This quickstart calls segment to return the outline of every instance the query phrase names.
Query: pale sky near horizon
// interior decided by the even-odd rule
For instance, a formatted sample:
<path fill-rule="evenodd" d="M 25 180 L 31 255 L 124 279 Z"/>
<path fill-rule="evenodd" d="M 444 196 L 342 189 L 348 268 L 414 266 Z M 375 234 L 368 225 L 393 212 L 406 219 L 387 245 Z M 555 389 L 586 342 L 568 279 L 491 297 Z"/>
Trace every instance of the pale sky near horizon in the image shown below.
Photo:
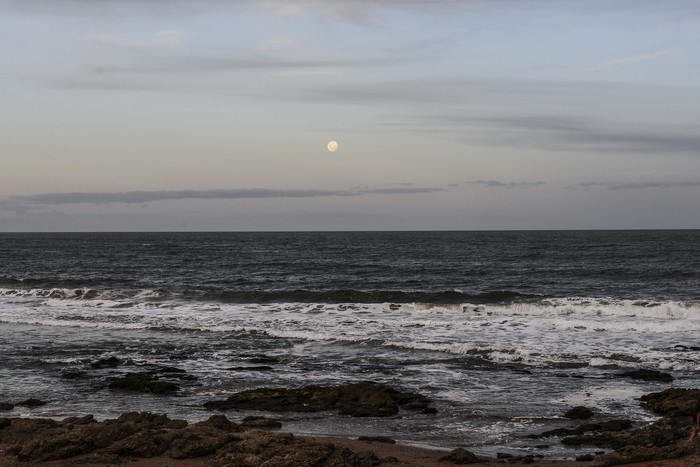
<path fill-rule="evenodd" d="M 0 0 L 0 231 L 233 230 L 432 230 L 700 228 L 700 1 L 680 0 L 290 0 Z M 337 152 L 326 149 L 331 139 L 340 143 Z"/>

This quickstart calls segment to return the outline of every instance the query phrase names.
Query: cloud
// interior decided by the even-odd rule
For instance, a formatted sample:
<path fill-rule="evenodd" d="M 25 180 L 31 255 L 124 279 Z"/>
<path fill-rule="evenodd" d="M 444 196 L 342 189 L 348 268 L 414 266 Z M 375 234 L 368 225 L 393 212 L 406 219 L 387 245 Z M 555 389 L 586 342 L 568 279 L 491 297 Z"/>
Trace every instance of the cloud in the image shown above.
<path fill-rule="evenodd" d="M 320 190 L 238 189 L 223 189 L 221 190 L 187 190 L 153 191 L 105 192 L 88 192 L 48 193 L 11 197 L 12 200 L 40 204 L 53 205 L 87 203 L 96 204 L 107 204 L 112 203 L 135 204 L 167 200 L 196 199 L 253 199 L 276 198 L 304 198 L 354 195 L 348 191 Z"/>
<path fill-rule="evenodd" d="M 371 188 L 361 189 L 357 191 L 358 193 L 373 194 L 408 194 L 431 193 L 443 191 L 443 188 L 420 187 L 402 186 L 397 187 L 381 188 Z"/>
<path fill-rule="evenodd" d="M 593 65 L 594 68 L 607 68 L 632 63 L 648 61 L 680 54 L 679 50 L 672 49 L 674 50 L 665 50 L 644 54 L 630 56 L 598 63 Z"/>
<path fill-rule="evenodd" d="M 546 183 L 543 181 L 527 182 L 504 182 L 492 180 L 478 180 L 476 181 L 464 182 L 464 184 L 469 185 L 474 185 L 482 187 L 491 188 L 521 189 L 531 188 L 545 185 Z"/>
<path fill-rule="evenodd" d="M 670 154 L 681 154 L 700 155 L 700 136 L 681 127 L 657 125 L 651 128 L 643 128 L 627 129 L 621 126 L 605 125 L 603 121 L 598 122 L 589 118 L 570 117 L 562 115 L 543 115 L 491 117 L 453 116 L 434 116 L 434 124 L 442 134 L 446 131 L 470 145 L 475 143 L 493 146 L 524 147 L 555 151 Z"/>
<path fill-rule="evenodd" d="M 375 188 L 367 187 L 348 190 L 288 189 L 290 190 L 256 188 L 244 189 L 193 190 L 130 191 L 126 192 L 88 192 L 44 193 L 31 195 L 11 196 L 5 200 L 0 200 L 0 210 L 9 210 L 18 212 L 29 209 L 26 206 L 39 205 L 98 204 L 140 204 L 159 201 L 191 199 L 215 200 L 248 199 L 312 198 L 325 197 L 338 197 L 357 196 L 374 194 L 385 195 L 404 195 L 440 192 L 442 188 L 403 186 L 384 188 Z"/>
<path fill-rule="evenodd" d="M 578 185 L 579 188 L 586 189 L 597 187 L 605 188 L 612 191 L 625 190 L 630 190 L 654 188 L 660 188 L 664 189 L 669 188 L 677 188 L 700 187 L 700 180 L 696 181 L 647 181 L 622 183 L 616 182 L 585 182 Z"/>
<path fill-rule="evenodd" d="M 345 68 L 383 65 L 387 61 L 376 59 L 360 59 L 354 60 L 290 58 L 259 53 L 240 56 L 190 56 L 164 57 L 139 64 L 121 66 L 117 65 L 113 66 L 108 65 L 100 66 L 97 70 L 102 74 L 118 73 L 122 74 L 129 73 L 152 74 L 227 72 L 263 71 L 316 70 L 323 70 L 330 71 Z"/>
<path fill-rule="evenodd" d="M 174 47 L 180 43 L 185 35 L 183 31 L 171 29 L 157 31 L 145 38 L 137 39 L 117 34 L 101 34 L 91 35 L 87 37 L 87 41 L 96 44 L 103 45 L 126 48 Z"/>

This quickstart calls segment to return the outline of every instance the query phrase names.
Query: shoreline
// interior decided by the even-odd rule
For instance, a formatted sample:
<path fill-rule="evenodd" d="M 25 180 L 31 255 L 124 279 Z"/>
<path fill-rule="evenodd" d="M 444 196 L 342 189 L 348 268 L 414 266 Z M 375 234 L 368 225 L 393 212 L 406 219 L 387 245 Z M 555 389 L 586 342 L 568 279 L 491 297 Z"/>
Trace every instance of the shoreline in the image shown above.
<path fill-rule="evenodd" d="M 450 450 L 403 444 L 382 435 L 355 438 L 296 435 L 282 430 L 282 423 L 265 417 L 247 417 L 237 424 L 221 412 L 253 405 L 268 412 L 329 408 L 360 418 L 409 406 L 416 410 L 430 410 L 428 401 L 417 393 L 402 393 L 374 383 L 365 382 L 332 388 L 312 386 L 294 390 L 262 388 L 232 395 L 226 400 L 212 402 L 219 412 L 202 421 L 190 423 L 181 419 L 171 419 L 166 415 L 147 412 L 125 412 L 115 419 L 98 421 L 91 415 L 58 420 L 46 418 L 0 417 L 0 466 L 16 467 L 92 465 L 96 466 L 127 465 L 139 467 L 173 466 L 188 467 L 256 467 L 260 466 L 289 467 L 369 467 L 384 464 L 409 467 L 433 467 L 455 465 L 536 464 L 544 466 L 568 466 L 572 464 L 606 467 L 625 464 L 629 465 L 690 467 L 700 465 L 700 441 L 688 442 L 690 416 L 700 395 L 700 389 L 672 388 L 642 396 L 640 402 L 644 408 L 660 416 L 656 422 L 635 429 L 623 420 L 591 422 L 590 408 L 575 407 L 580 425 L 572 429 L 557 429 L 540 434 L 537 438 L 556 439 L 568 446 L 584 448 L 575 460 L 550 458 L 539 454 L 513 455 L 502 453 L 495 458 L 478 455 L 460 447 Z M 598 451 L 595 455 L 583 451 Z"/>
<path fill-rule="evenodd" d="M 458 462 L 452 462 L 444 459 L 448 451 L 397 444 L 391 444 L 347 438 L 319 436 L 298 436 L 297 438 L 314 443 L 332 444 L 338 448 L 346 448 L 356 453 L 370 451 L 376 455 L 380 462 L 373 465 L 384 465 L 400 467 L 448 467 L 452 465 L 465 465 Z M 112 467 L 120 466 L 131 467 L 208 467 L 215 463 L 215 455 L 183 459 L 175 459 L 165 455 L 146 458 L 125 459 L 118 462 L 91 462 L 80 457 L 52 461 L 32 462 L 22 462 L 5 452 L 6 445 L 0 443 L 0 467 L 34 467 L 40 465 L 44 467 L 73 467 L 77 466 Z M 478 462 L 468 463 L 475 467 L 492 467 L 513 464 L 535 464 L 542 467 L 564 467 L 585 466 L 591 463 L 567 459 L 557 459 L 535 458 L 533 462 L 519 460 L 515 461 L 493 458 L 481 458 Z M 691 454 L 680 458 L 636 462 L 625 464 L 631 467 L 692 467 L 700 464 L 700 454 Z M 296 465 L 294 464 L 275 464 L 279 465 Z"/>

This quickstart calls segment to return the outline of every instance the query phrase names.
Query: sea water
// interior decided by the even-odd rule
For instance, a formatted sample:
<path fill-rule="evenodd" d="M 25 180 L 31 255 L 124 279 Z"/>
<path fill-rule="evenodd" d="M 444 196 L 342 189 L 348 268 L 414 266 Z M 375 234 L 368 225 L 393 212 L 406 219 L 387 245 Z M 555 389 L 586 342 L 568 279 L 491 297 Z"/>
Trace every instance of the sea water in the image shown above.
<path fill-rule="evenodd" d="M 700 231 L 585 231 L 573 232 L 132 233 L 0 234 L 0 402 L 18 402 L 34 396 L 49 403 L 37 408 L 18 407 L 2 416 L 63 417 L 93 413 L 98 419 L 112 418 L 125 411 L 148 410 L 196 422 L 211 415 L 201 404 L 242 390 L 265 386 L 298 387 L 309 384 L 332 385 L 368 380 L 427 395 L 438 414 L 401 413 L 389 418 L 352 418 L 330 413 L 279 415 L 287 432 L 344 436 L 385 435 L 404 443 L 448 449 L 461 446 L 486 455 L 499 452 L 544 454 L 549 457 L 570 457 L 581 451 L 562 446 L 557 438 L 533 439 L 527 436 L 555 428 L 575 426 L 562 415 L 576 404 L 593 408 L 598 419 L 627 418 L 639 426 L 654 420 L 654 415 L 639 407 L 639 396 L 671 387 L 698 387 L 700 367 Z M 162 366 L 175 367 L 194 378 L 182 380 L 176 395 L 135 394 L 109 390 L 108 378 Z M 672 375 L 674 382 L 642 381 L 620 376 L 633 369 L 652 369 Z M 116 356 L 122 365 L 94 368 L 95 361 Z M 252 413 L 228 412 L 234 421 Z"/>

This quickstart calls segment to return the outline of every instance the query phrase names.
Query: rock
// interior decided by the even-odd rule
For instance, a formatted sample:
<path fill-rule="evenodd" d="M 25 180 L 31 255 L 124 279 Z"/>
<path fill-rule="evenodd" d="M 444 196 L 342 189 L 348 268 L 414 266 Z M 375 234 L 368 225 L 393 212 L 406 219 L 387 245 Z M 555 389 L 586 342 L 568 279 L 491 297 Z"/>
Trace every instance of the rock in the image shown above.
<path fill-rule="evenodd" d="M 24 401 L 20 402 L 14 405 L 20 406 L 23 406 L 29 408 L 34 408 L 46 405 L 48 403 L 47 402 L 34 398 L 30 398 Z"/>
<path fill-rule="evenodd" d="M 355 452 L 331 444 L 298 438 L 286 433 L 273 433 L 257 430 L 240 431 L 239 427 L 220 415 L 214 416 L 205 421 L 190 425 L 182 420 L 172 420 L 165 416 L 142 412 L 123 413 L 118 419 L 97 422 L 90 416 L 69 418 L 62 421 L 20 418 L 0 419 L 0 441 L 3 446 L 2 461 L 8 460 L 11 464 L 45 465 L 58 461 L 63 465 L 86 465 L 123 464 L 135 458 L 149 458 L 161 455 L 175 459 L 209 456 L 205 464 L 217 467 L 236 465 L 242 467 L 276 466 L 305 467 L 309 465 L 343 467 L 366 467 L 378 465 L 381 461 L 374 453 L 367 451 Z"/>
<path fill-rule="evenodd" d="M 544 432 L 539 435 L 529 436 L 532 438 L 540 438 L 556 436 L 560 436 L 579 435 L 590 432 L 615 432 L 625 430 L 631 428 L 632 424 L 630 420 L 620 419 L 594 423 L 586 423 L 572 429 L 562 428 L 552 430 Z M 581 442 L 577 441 L 580 438 L 572 438 L 564 443 L 577 444 L 581 444 Z"/>
<path fill-rule="evenodd" d="M 0 402 L 0 411 L 8 411 L 13 409 L 14 408 L 14 404 L 2 402 Z"/>
<path fill-rule="evenodd" d="M 700 397 L 700 389 L 670 388 L 661 392 L 648 394 L 641 397 L 641 405 L 659 415 L 675 417 L 691 417 L 696 402 Z"/>
<path fill-rule="evenodd" d="M 81 417 L 71 417 L 64 419 L 61 423 L 68 426 L 83 425 L 93 423 L 97 423 L 97 422 L 92 415 L 88 415 Z"/>
<path fill-rule="evenodd" d="M 564 417 L 571 419 L 587 419 L 593 417 L 593 411 L 587 407 L 581 406 L 577 406 L 565 412 Z"/>
<path fill-rule="evenodd" d="M 239 442 L 229 443 L 219 450 L 211 465 L 215 467 L 233 466 L 242 467 L 277 466 L 294 467 L 321 466 L 354 467 L 367 467 L 379 465 L 380 460 L 374 453 L 366 451 L 354 452 L 346 448 L 338 447 L 332 444 L 297 438 L 290 434 L 272 433 L 264 431 L 252 430 L 244 434 L 244 438 Z"/>
<path fill-rule="evenodd" d="M 112 378 L 108 388 L 113 389 L 140 392 L 148 392 L 158 394 L 176 392 L 179 388 L 178 384 L 160 380 L 152 374 L 148 373 L 129 374 L 120 378 Z"/>
<path fill-rule="evenodd" d="M 116 357 L 112 356 L 112 357 L 101 359 L 95 362 L 91 363 L 90 367 L 97 369 L 114 368 L 122 364 L 121 360 Z"/>
<path fill-rule="evenodd" d="M 588 466 L 595 467 L 604 467 L 616 465 L 675 459 L 689 455 L 696 455 L 700 454 L 700 449 L 696 448 L 688 448 L 686 442 L 679 443 L 662 447 L 656 446 L 631 445 L 623 447 L 613 452 L 599 456 L 592 461 Z"/>
<path fill-rule="evenodd" d="M 237 432 L 245 430 L 240 426 L 228 420 L 225 416 L 221 415 L 213 415 L 205 421 L 199 422 L 194 425 L 206 425 L 222 431 L 232 431 Z"/>
<path fill-rule="evenodd" d="M 673 381 L 672 375 L 655 370 L 641 369 L 620 373 L 618 376 L 631 378 L 632 379 L 648 381 L 669 382 Z"/>
<path fill-rule="evenodd" d="M 387 444 L 396 444 L 395 440 L 389 437 L 385 436 L 361 436 L 357 439 L 361 441 L 372 442 L 377 442 Z"/>
<path fill-rule="evenodd" d="M 442 462 L 451 462 L 454 464 L 462 465 L 471 464 L 482 462 L 482 459 L 481 459 L 473 453 L 469 451 L 462 448 L 458 448 L 453 450 L 445 456 L 439 459 Z"/>
<path fill-rule="evenodd" d="M 249 428 L 268 429 L 279 429 L 282 427 L 282 423 L 277 420 L 272 419 L 264 417 L 259 417 L 252 416 L 242 419 L 242 425 Z"/>
<path fill-rule="evenodd" d="M 586 454 L 582 455 L 576 456 L 575 460 L 581 462 L 589 462 L 593 460 L 594 460 L 595 456 L 591 454 Z"/>
<path fill-rule="evenodd" d="M 596 467 L 679 458 L 691 454 L 700 455 L 700 443 L 688 443 L 687 439 L 690 433 L 691 419 L 694 403 L 700 395 L 700 389 L 680 389 L 674 388 L 657 393 L 649 394 L 641 398 L 641 404 L 659 413 L 664 414 L 663 418 L 636 430 L 626 431 L 610 431 L 561 439 L 563 444 L 591 445 L 615 450 L 613 452 L 601 455 L 592 461 L 591 466 Z M 606 422 L 608 428 L 621 428 L 611 422 Z"/>
<path fill-rule="evenodd" d="M 80 370 L 67 370 L 61 373 L 61 377 L 68 379 L 77 379 L 83 377 L 87 374 L 87 372 Z"/>
<path fill-rule="evenodd" d="M 410 393 L 403 393 L 381 384 L 370 382 L 360 382 L 336 387 L 308 386 L 296 389 L 276 388 L 262 388 L 244 391 L 231 395 L 226 401 L 210 401 L 203 405 L 210 410 L 225 410 L 236 409 L 281 412 L 289 411 L 298 412 L 311 412 L 335 410 L 344 415 L 359 417 L 375 416 L 380 417 L 397 414 L 400 405 L 409 410 L 425 409 L 428 400 L 422 395 Z"/>

